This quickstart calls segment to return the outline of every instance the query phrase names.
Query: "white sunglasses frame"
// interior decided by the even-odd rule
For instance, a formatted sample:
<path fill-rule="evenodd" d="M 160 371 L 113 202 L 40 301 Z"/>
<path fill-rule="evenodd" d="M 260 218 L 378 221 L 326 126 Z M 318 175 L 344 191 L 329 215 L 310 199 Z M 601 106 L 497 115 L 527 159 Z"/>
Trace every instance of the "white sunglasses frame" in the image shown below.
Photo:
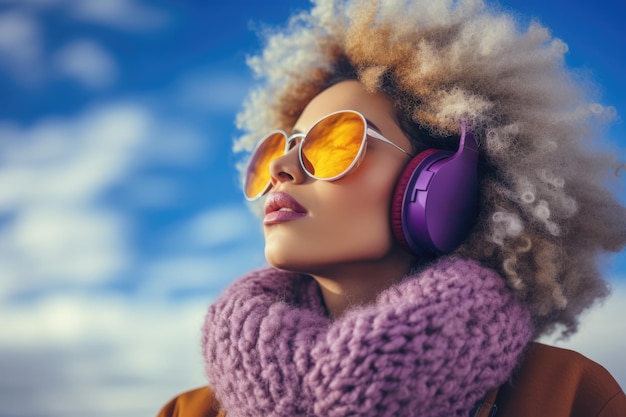
<path fill-rule="evenodd" d="M 254 150 L 251 154 L 250 161 L 252 161 L 257 151 L 267 139 L 278 133 L 285 137 L 285 149 L 282 157 L 292 148 L 290 143 L 299 138 L 303 139 L 297 144 L 299 161 L 302 169 L 308 176 L 317 180 L 328 181 L 335 181 L 345 176 L 358 166 L 365 154 L 367 139 L 370 137 L 379 140 L 392 146 L 410 157 L 412 154 L 408 152 L 370 127 L 366 118 L 360 112 L 353 110 L 340 110 L 328 114 L 317 120 L 306 132 L 289 135 L 282 130 L 274 130 L 264 136 L 257 144 Z M 302 154 L 302 147 L 307 135 L 322 121 L 327 118 L 340 113 L 350 113 L 358 115 L 366 128 L 364 132 L 360 147 L 353 161 L 346 169 L 336 176 L 329 178 L 323 178 L 317 177 L 309 172 L 305 166 Z M 260 193 L 253 197 L 248 197 L 245 192 L 245 182 L 244 185 L 244 196 L 249 201 L 254 201 L 268 193 L 272 186 L 270 177 L 266 186 Z"/>

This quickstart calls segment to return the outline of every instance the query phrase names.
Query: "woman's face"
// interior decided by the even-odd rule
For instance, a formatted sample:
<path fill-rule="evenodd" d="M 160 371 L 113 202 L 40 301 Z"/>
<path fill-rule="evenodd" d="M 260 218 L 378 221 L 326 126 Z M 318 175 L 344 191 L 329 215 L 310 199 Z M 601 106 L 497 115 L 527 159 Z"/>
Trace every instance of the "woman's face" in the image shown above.
<path fill-rule="evenodd" d="M 270 193 L 286 193 L 301 206 L 301 213 L 282 216 L 267 215 L 264 222 L 265 254 L 269 263 L 277 268 L 313 274 L 330 274 L 335 269 L 358 266 L 372 266 L 377 263 L 396 262 L 399 257 L 406 260 L 408 256 L 393 239 L 390 224 L 390 200 L 397 178 L 408 161 L 409 156 L 390 145 L 368 137 L 366 154 L 360 165 L 347 175 L 335 181 L 324 181 L 311 178 L 302 170 L 296 146 L 285 155 L 273 161 L 270 167 L 273 186 Z M 358 81 L 343 81 L 323 91 L 309 103 L 293 127 L 294 131 L 305 132 L 319 119 L 335 111 L 348 109 L 358 111 L 375 125 L 374 129 L 405 150 L 411 150 L 410 143 L 395 121 L 393 105 L 383 93 L 369 94 Z"/>

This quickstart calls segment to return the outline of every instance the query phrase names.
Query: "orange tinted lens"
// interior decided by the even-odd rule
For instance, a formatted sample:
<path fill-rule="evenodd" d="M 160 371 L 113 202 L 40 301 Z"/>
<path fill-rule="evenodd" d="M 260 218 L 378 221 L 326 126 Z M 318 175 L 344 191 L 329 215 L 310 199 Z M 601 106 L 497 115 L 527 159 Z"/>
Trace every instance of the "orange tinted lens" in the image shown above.
<path fill-rule="evenodd" d="M 355 160 L 362 145 L 365 127 L 364 121 L 358 114 L 351 112 L 340 112 L 326 117 L 320 121 L 309 131 L 302 144 L 302 157 L 306 170 L 312 175 L 318 178 L 328 179 L 336 177 L 344 173 L 352 164 Z"/>
<path fill-rule="evenodd" d="M 245 190 L 245 195 L 250 199 L 256 198 L 263 194 L 267 189 L 270 183 L 270 172 L 269 165 L 275 159 L 283 155 L 285 151 L 286 136 L 280 132 L 275 132 L 266 137 L 260 144 L 252 156 L 249 163 L 246 175 Z"/>

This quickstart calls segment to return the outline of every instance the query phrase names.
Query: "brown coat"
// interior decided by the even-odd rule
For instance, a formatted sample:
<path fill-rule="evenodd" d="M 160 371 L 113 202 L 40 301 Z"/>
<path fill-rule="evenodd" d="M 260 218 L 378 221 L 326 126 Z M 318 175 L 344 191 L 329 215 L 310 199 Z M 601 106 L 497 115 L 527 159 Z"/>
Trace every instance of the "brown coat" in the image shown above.
<path fill-rule="evenodd" d="M 174 398 L 162 408 L 157 417 L 226 417 L 226 412 L 220 409 L 218 403 L 209 387 L 201 387 L 181 394 Z"/>
<path fill-rule="evenodd" d="M 495 400 L 495 412 L 492 417 L 626 417 L 626 396 L 614 378 L 600 365 L 573 351 L 535 343 L 530 346 L 521 365 L 512 380 L 491 393 Z M 170 401 L 159 413 L 157 417 L 226 417 L 226 412 L 221 410 L 209 387 L 203 387 L 181 394 Z M 493 398 L 487 399 L 478 416 L 487 417 L 492 409 Z"/>
<path fill-rule="evenodd" d="M 542 416 L 559 417 L 563 416 L 576 417 L 626 417 L 626 397 L 623 390 L 605 368 L 576 352 L 539 344 L 532 344 L 525 356 L 522 365 L 513 377 L 511 382 L 501 386 L 496 401 L 497 417 L 517 417 Z"/>

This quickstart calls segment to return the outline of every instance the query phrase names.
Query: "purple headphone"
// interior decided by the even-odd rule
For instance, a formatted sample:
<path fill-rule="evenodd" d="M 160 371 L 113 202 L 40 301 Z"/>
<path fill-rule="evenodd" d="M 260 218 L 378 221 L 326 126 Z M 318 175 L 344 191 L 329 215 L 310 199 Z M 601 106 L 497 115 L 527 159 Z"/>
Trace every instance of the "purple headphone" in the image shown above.
<path fill-rule="evenodd" d="M 429 256 L 448 253 L 454 250 L 465 238 L 474 224 L 478 213 L 479 184 L 478 179 L 478 147 L 473 134 L 462 124 L 462 132 L 458 150 L 454 153 L 446 150 L 428 149 L 415 156 L 408 164 L 400 176 L 395 189 L 391 205 L 392 227 L 395 237 L 403 247 L 416 256 Z"/>

